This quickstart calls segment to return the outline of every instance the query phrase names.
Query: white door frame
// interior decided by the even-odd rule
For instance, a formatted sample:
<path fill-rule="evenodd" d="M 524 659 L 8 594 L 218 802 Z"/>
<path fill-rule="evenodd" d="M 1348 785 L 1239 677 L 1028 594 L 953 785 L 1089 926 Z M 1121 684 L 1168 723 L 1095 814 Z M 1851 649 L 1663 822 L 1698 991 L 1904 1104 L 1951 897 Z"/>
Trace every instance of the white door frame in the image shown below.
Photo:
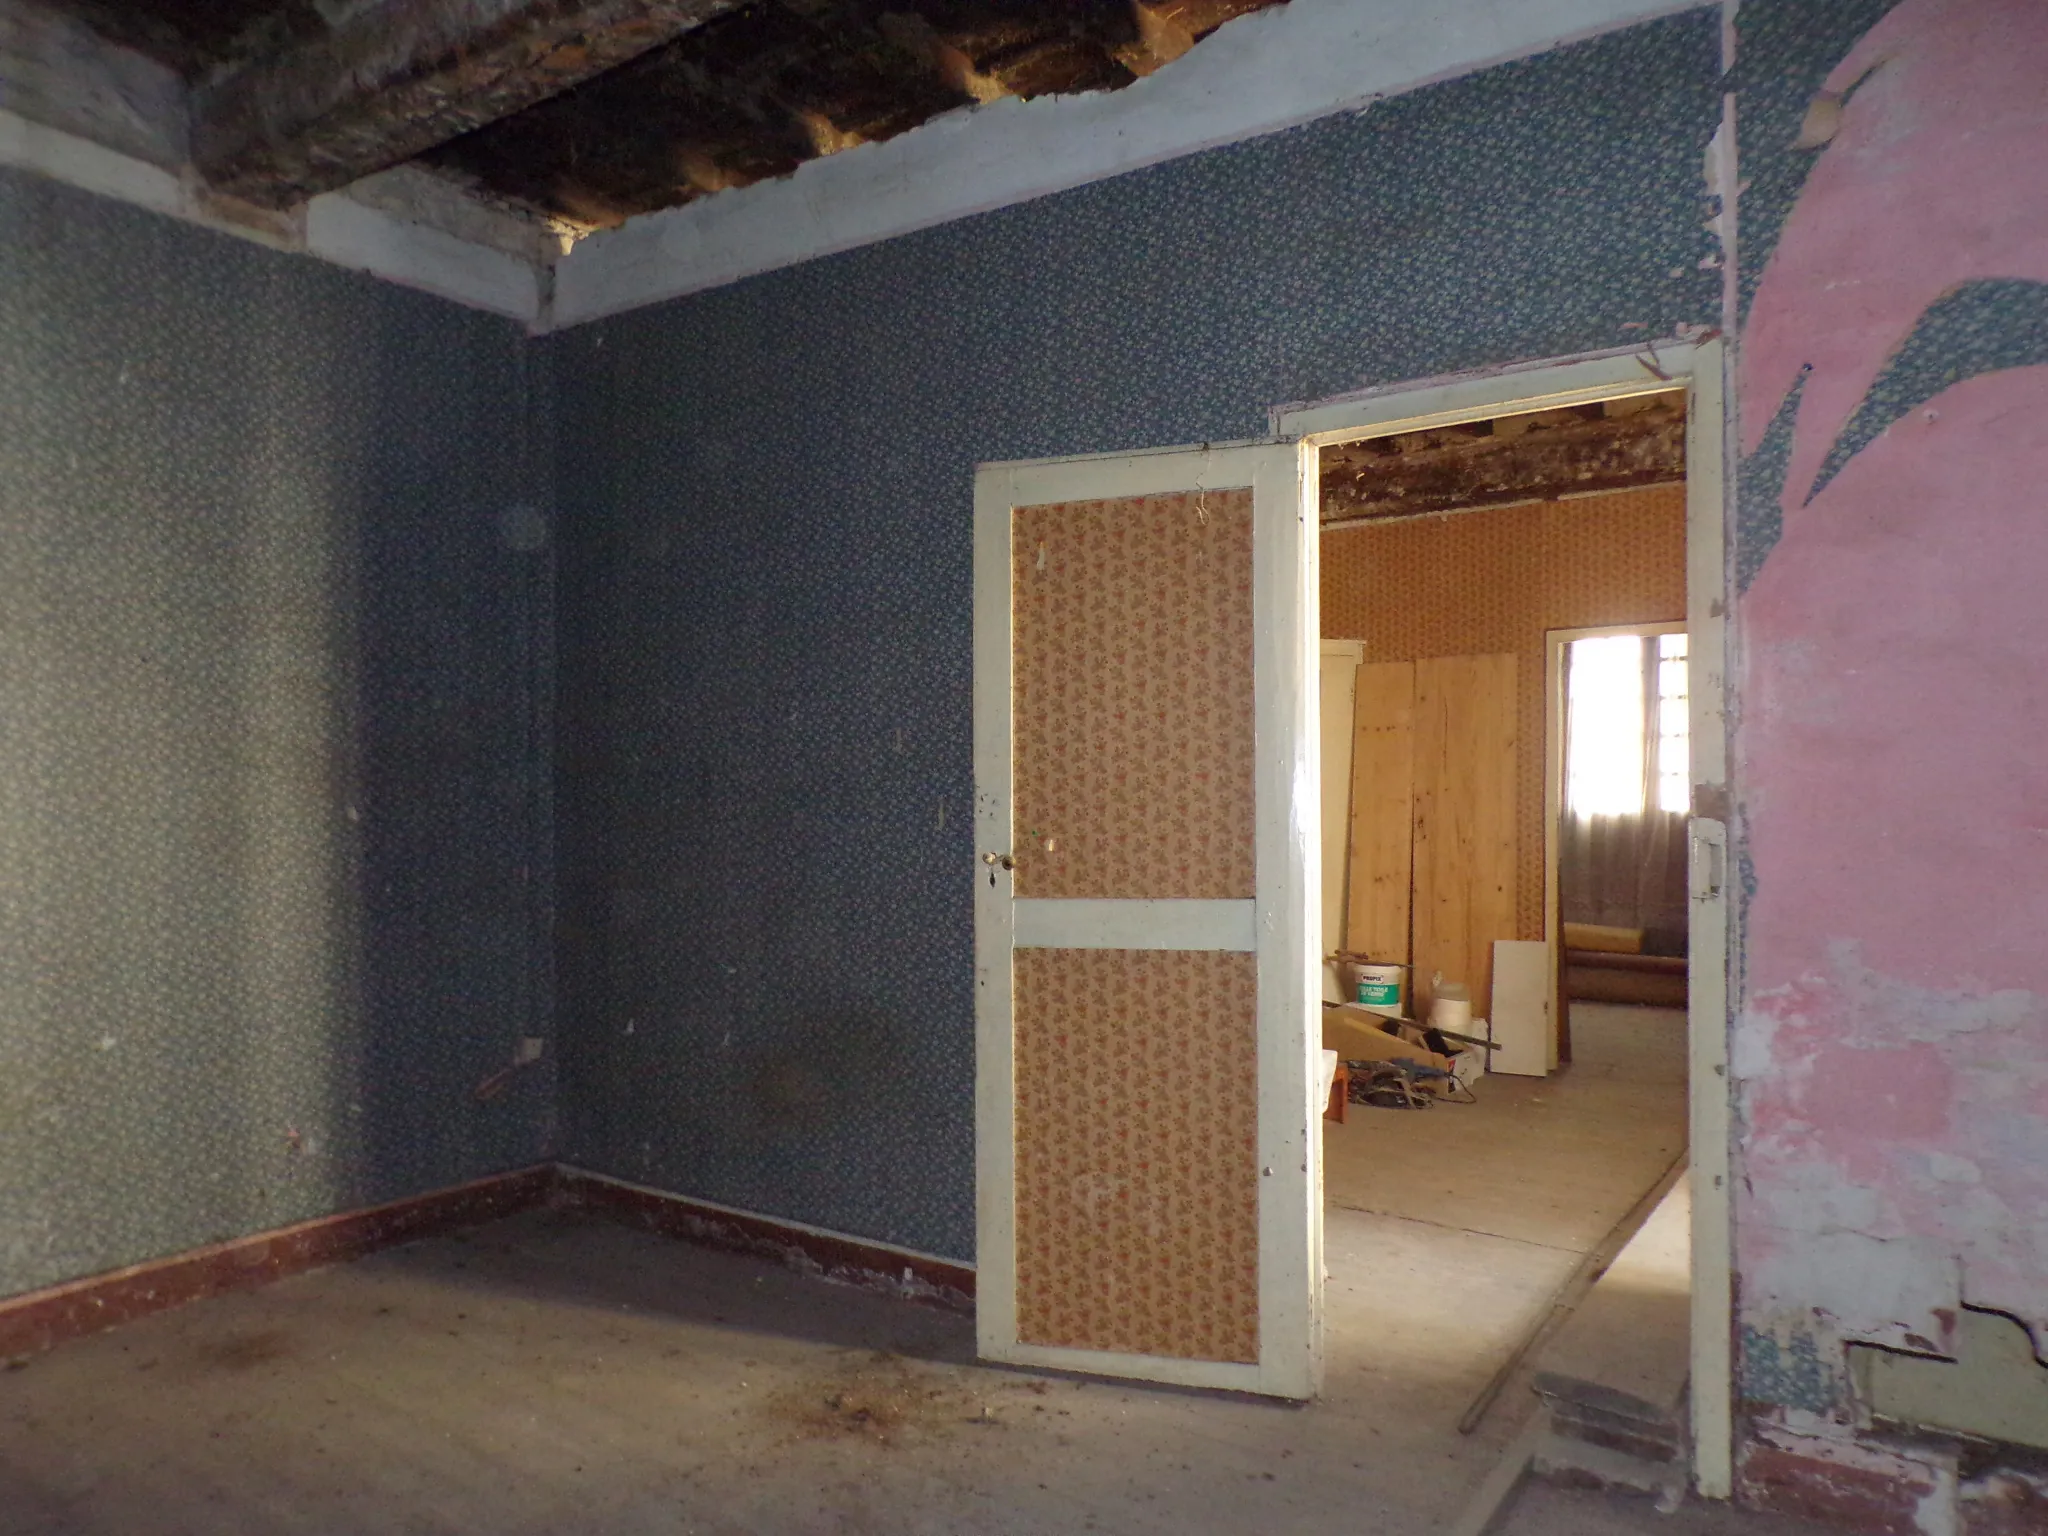
<path fill-rule="evenodd" d="M 1322 1289 L 1318 1076 L 1321 952 L 1318 926 L 1320 787 L 1319 694 L 1313 456 L 1296 443 L 1253 442 L 981 465 L 975 478 L 974 653 L 976 970 L 977 1346 L 983 1359 L 1305 1400 L 1320 1388 Z M 1017 1338 L 1012 954 L 1018 946 L 1249 950 L 1257 956 L 1259 1359 L 1254 1365 L 1026 1344 Z M 993 880 L 980 858 L 1012 852 L 1012 509 L 1020 506 L 1248 487 L 1253 493 L 1255 879 L 1252 901 L 1017 900 L 1007 874 Z"/>
<path fill-rule="evenodd" d="M 1727 666 L 1725 539 L 1729 448 L 1723 347 L 1719 340 L 1661 342 L 1601 355 L 1532 364 L 1473 377 L 1403 386 L 1273 411 L 1275 435 L 1300 438 L 1310 449 L 1310 484 L 1314 485 L 1315 451 L 1322 446 L 1515 413 L 1592 403 L 1685 387 L 1688 392 L 1686 488 L 1686 590 L 1694 815 L 1691 821 L 1691 914 L 1688 1023 L 1689 1139 L 1693 1206 L 1691 1342 L 1692 1471 L 1696 1487 L 1707 1498 L 1728 1498 L 1732 1492 L 1733 1299 L 1729 1181 L 1728 950 L 1731 899 L 1726 841 L 1727 765 L 1724 706 Z"/>

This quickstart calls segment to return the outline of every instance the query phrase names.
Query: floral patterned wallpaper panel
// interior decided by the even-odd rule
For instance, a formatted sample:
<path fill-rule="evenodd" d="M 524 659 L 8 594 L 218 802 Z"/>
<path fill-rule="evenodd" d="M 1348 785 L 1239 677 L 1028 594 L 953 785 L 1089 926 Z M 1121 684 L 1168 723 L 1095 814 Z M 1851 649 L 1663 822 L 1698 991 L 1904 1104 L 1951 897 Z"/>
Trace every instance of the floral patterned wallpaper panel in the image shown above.
<path fill-rule="evenodd" d="M 1259 1356 L 1256 957 L 1237 952 L 1018 950 L 1015 968 L 1017 1327 L 1024 1343 L 1254 1364 Z"/>
<path fill-rule="evenodd" d="M 1013 794 L 1015 893 L 1019 898 L 1248 899 L 1254 895 L 1252 497 L 1246 489 L 1021 507 L 1013 511 Z"/>

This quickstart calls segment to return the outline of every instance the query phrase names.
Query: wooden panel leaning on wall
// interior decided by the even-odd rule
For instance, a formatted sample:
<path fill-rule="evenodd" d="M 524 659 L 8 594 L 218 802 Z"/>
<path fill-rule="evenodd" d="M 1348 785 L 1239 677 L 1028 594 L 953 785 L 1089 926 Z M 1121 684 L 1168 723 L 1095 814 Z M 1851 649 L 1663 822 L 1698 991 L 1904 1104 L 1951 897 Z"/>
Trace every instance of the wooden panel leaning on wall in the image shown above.
<path fill-rule="evenodd" d="M 1414 775 L 1415 779 L 1413 952 L 1415 1008 L 1426 1012 L 1435 972 L 1470 986 L 1475 1015 L 1489 1011 L 1493 941 L 1516 935 L 1516 757 L 1519 733 L 1517 705 L 1518 663 L 1513 654 L 1435 658 L 1416 663 Z"/>
<path fill-rule="evenodd" d="M 1513 652 L 1519 659 L 1518 829 L 1515 933 L 1502 936 L 1533 940 L 1544 937 L 1545 909 L 1545 634 L 1548 630 L 1680 621 L 1685 613 L 1685 490 L 1674 484 L 1418 519 L 1396 519 L 1328 532 L 1322 536 L 1322 623 L 1325 636 L 1361 639 L 1369 662 Z"/>
<path fill-rule="evenodd" d="M 1410 959 L 1410 912 L 1414 818 L 1414 733 L 1415 663 L 1403 661 L 1361 664 L 1355 694 L 1346 950 L 1385 964 L 1407 964 Z"/>

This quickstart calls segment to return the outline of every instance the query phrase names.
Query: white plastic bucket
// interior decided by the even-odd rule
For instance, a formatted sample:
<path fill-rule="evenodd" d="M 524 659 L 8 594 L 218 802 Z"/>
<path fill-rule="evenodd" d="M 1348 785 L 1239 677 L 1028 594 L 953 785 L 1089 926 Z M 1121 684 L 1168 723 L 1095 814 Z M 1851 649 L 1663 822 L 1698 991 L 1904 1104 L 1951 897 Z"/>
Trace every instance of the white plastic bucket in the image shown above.
<path fill-rule="evenodd" d="M 1398 965 L 1361 964 L 1356 967 L 1355 992 L 1357 1006 L 1393 1018 L 1402 1017 L 1404 1002 L 1404 978 L 1406 967 Z"/>
<path fill-rule="evenodd" d="M 1444 981 L 1439 972 L 1434 979 L 1432 1002 L 1428 1020 L 1430 1027 L 1465 1034 L 1472 1033 L 1473 1008 L 1469 988 L 1461 983 Z"/>
<path fill-rule="evenodd" d="M 1457 999 L 1437 996 L 1432 1002 L 1429 1018 L 1430 1027 L 1467 1035 L 1473 1033 L 1472 1002 L 1468 999 Z"/>

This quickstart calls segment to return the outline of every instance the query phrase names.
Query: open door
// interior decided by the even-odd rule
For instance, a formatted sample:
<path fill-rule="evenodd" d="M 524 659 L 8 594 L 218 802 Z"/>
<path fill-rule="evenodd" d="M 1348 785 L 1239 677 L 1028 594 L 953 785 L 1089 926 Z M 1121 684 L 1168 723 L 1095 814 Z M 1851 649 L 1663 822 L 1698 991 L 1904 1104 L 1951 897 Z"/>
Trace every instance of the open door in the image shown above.
<path fill-rule="evenodd" d="M 1290 442 L 984 466 L 976 478 L 975 713 L 977 868 L 977 1329 L 986 1359 L 1303 1399 L 1316 1392 L 1320 1352 L 1319 1034 L 1317 641 L 1314 632 L 1315 536 L 1305 452 Z"/>

